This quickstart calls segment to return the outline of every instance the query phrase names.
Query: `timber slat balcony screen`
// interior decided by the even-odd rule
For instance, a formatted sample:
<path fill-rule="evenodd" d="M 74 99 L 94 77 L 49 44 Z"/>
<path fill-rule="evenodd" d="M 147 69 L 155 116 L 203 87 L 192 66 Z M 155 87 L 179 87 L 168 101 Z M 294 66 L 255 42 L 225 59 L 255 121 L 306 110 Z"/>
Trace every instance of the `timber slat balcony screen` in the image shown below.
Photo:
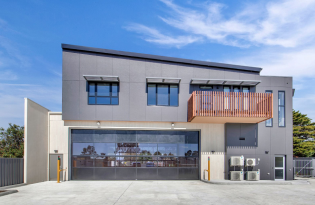
<path fill-rule="evenodd" d="M 200 122 L 223 123 L 229 122 L 236 123 L 257 123 L 269 119 L 273 117 L 273 93 L 253 93 L 231 92 L 200 91 L 194 91 L 190 97 L 188 101 L 188 122 Z"/>

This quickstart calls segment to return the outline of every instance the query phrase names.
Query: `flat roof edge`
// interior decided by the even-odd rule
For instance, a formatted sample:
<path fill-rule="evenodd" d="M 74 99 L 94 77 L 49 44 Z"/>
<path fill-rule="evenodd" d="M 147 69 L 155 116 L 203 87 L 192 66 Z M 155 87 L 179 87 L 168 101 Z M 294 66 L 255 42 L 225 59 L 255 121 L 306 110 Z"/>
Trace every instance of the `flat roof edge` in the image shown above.
<path fill-rule="evenodd" d="M 248 71 L 260 73 L 262 69 L 263 68 L 255 67 L 245 66 L 229 64 L 204 61 L 194 60 L 171 57 L 154 55 L 130 52 L 105 49 L 89 47 L 81 46 L 66 44 L 62 44 L 62 49 L 65 50 L 72 50 L 89 52 L 96 53 L 108 54 L 112 55 L 130 57 L 144 59 L 156 60 L 161 61 L 179 63 L 203 66 L 229 69 Z"/>

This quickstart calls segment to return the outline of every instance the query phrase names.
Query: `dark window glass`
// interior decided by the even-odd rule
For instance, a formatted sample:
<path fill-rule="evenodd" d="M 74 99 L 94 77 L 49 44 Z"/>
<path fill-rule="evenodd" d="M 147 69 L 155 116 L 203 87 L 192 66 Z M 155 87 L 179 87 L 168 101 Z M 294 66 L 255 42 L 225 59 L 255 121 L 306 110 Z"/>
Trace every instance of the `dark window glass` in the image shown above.
<path fill-rule="evenodd" d="M 95 97 L 89 97 L 88 99 L 88 103 L 91 104 L 95 104 L 96 100 L 95 101 Z"/>
<path fill-rule="evenodd" d="M 178 106 L 178 85 L 170 85 L 170 106 Z"/>
<path fill-rule="evenodd" d="M 177 154 L 178 144 L 158 144 L 158 155 L 165 156 L 176 156 Z"/>
<path fill-rule="evenodd" d="M 266 120 L 265 125 L 267 127 L 272 127 L 273 125 L 273 118 Z M 272 91 L 268 90 L 270 91 L 266 91 L 266 93 L 272 93 Z"/>
<path fill-rule="evenodd" d="M 203 90 L 211 90 L 214 88 L 212 86 L 206 85 L 200 85 L 199 88 Z"/>
<path fill-rule="evenodd" d="M 249 93 L 249 87 L 244 87 L 242 88 L 243 92 L 244 93 Z"/>
<path fill-rule="evenodd" d="M 112 96 L 118 96 L 118 84 L 116 83 L 112 83 Z"/>
<path fill-rule="evenodd" d="M 158 85 L 157 86 L 157 105 L 169 105 L 169 87 L 168 85 L 164 85 L 160 84 Z"/>
<path fill-rule="evenodd" d="M 230 87 L 228 86 L 224 86 L 224 92 L 230 92 Z"/>
<path fill-rule="evenodd" d="M 94 155 L 96 154 L 94 144 L 92 143 L 73 143 L 73 155 Z"/>
<path fill-rule="evenodd" d="M 136 179 L 136 173 L 138 173 L 138 179 L 171 179 L 179 179 L 180 175 L 184 179 L 194 179 L 195 174 L 182 176 L 181 174 L 186 169 L 185 173 L 198 173 L 199 168 L 199 146 L 198 148 L 199 134 L 197 131 L 170 131 L 158 130 L 154 131 L 150 130 L 108 130 L 96 129 L 92 130 L 82 129 L 71 129 L 72 149 L 72 154 L 71 158 L 72 170 L 72 179 L 86 179 L 90 180 L 101 179 Z M 90 172 L 85 170 L 93 170 Z M 150 172 L 144 171 L 149 170 Z"/>
<path fill-rule="evenodd" d="M 238 87 L 233 87 L 233 92 L 240 92 L 240 88 Z"/>
<path fill-rule="evenodd" d="M 157 167 L 157 159 L 156 157 L 148 156 L 139 156 L 141 157 L 137 157 L 137 162 L 141 164 L 138 164 L 140 168 L 141 167 L 146 167 L 144 168 L 153 167 Z"/>
<path fill-rule="evenodd" d="M 136 157 L 116 157 L 116 166 L 119 167 L 141 167 L 141 163 L 139 161 L 137 164 L 136 159 Z"/>
<path fill-rule="evenodd" d="M 96 156 L 95 163 L 95 167 L 115 167 L 115 157 L 99 156 L 97 158 Z"/>
<path fill-rule="evenodd" d="M 117 147 L 116 154 L 119 155 L 136 155 L 136 153 L 137 153 L 139 149 L 137 145 L 137 143 L 117 143 Z"/>
<path fill-rule="evenodd" d="M 284 96 L 284 92 L 283 91 L 279 91 L 279 106 L 284 106 L 285 104 Z"/>
<path fill-rule="evenodd" d="M 278 111 L 278 126 L 280 127 L 284 127 L 285 125 L 285 92 L 283 91 L 279 91 L 278 94 L 278 108 L 279 106 Z"/>
<path fill-rule="evenodd" d="M 119 103 L 118 94 L 119 90 L 119 86 L 118 83 L 89 83 L 89 84 L 88 104 L 107 105 L 111 105 L 110 104 L 114 105 L 118 105 Z"/>
<path fill-rule="evenodd" d="M 283 157 L 275 157 L 275 167 L 279 168 L 280 167 L 281 168 L 285 166 L 283 166 L 284 164 Z"/>
<path fill-rule="evenodd" d="M 102 156 L 111 155 L 115 155 L 116 148 L 115 143 L 94 143 L 94 146 L 96 154 Z"/>
<path fill-rule="evenodd" d="M 179 147 L 179 151 L 178 156 L 187 156 L 185 157 L 197 156 L 199 155 L 198 148 L 198 144 L 180 144 Z"/>
<path fill-rule="evenodd" d="M 90 83 L 89 86 L 89 96 L 95 96 L 95 83 Z"/>
<path fill-rule="evenodd" d="M 97 96 L 110 96 L 110 83 L 97 83 Z"/>
<path fill-rule="evenodd" d="M 177 167 L 177 157 L 160 157 L 158 161 L 158 167 Z"/>
<path fill-rule="evenodd" d="M 178 160 L 178 167 L 198 167 L 198 160 L 200 159 L 193 157 L 179 157 Z"/>
<path fill-rule="evenodd" d="M 119 104 L 118 99 L 119 98 L 111 98 L 111 104 L 114 105 L 118 105 Z"/>
<path fill-rule="evenodd" d="M 145 143 L 139 143 L 138 146 L 139 149 L 137 151 L 137 155 L 142 156 L 150 156 L 155 155 L 153 154 L 157 152 L 157 144 Z"/>
<path fill-rule="evenodd" d="M 178 85 L 158 84 L 148 84 L 147 91 L 148 89 L 148 105 L 152 105 L 169 106 L 178 106 L 178 99 L 179 89 Z"/>
<path fill-rule="evenodd" d="M 97 100 L 97 104 L 109 105 L 110 103 L 111 98 L 109 97 L 98 97 Z"/>
<path fill-rule="evenodd" d="M 156 84 L 148 84 L 148 105 L 156 105 Z"/>
<path fill-rule="evenodd" d="M 80 167 L 94 167 L 94 161 L 91 157 L 87 156 L 73 156 L 72 158 L 73 164 L 73 168 Z"/>

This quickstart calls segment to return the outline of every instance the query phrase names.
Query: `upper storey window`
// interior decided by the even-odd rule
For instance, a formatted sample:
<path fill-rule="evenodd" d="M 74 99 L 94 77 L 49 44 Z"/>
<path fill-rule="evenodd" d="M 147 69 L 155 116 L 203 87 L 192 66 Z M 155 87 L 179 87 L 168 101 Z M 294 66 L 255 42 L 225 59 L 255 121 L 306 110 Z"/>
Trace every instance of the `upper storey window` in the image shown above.
<path fill-rule="evenodd" d="M 88 104 L 107 105 L 118 105 L 119 103 L 119 87 L 118 83 L 111 83 L 107 82 L 105 83 L 101 83 L 89 82 L 88 95 Z"/>
<path fill-rule="evenodd" d="M 285 127 L 285 92 L 283 91 L 279 91 L 278 94 L 278 109 L 279 107 L 278 112 L 278 126 L 281 127 Z"/>
<path fill-rule="evenodd" d="M 153 84 L 149 83 L 151 84 L 147 84 L 147 90 L 148 94 L 147 99 L 147 104 L 149 105 L 168 106 L 178 106 L 178 98 L 179 88 L 178 84 Z"/>

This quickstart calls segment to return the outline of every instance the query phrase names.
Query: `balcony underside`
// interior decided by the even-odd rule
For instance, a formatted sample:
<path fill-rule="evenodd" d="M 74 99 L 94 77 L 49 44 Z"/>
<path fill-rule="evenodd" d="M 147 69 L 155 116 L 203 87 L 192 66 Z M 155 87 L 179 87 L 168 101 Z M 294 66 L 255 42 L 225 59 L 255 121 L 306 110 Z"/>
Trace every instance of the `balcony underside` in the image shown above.
<path fill-rule="evenodd" d="M 189 122 L 194 123 L 212 123 L 216 124 L 233 123 L 258 123 L 263 121 L 268 120 L 268 118 L 258 117 L 220 117 L 216 117 L 200 116 L 196 116 Z"/>

